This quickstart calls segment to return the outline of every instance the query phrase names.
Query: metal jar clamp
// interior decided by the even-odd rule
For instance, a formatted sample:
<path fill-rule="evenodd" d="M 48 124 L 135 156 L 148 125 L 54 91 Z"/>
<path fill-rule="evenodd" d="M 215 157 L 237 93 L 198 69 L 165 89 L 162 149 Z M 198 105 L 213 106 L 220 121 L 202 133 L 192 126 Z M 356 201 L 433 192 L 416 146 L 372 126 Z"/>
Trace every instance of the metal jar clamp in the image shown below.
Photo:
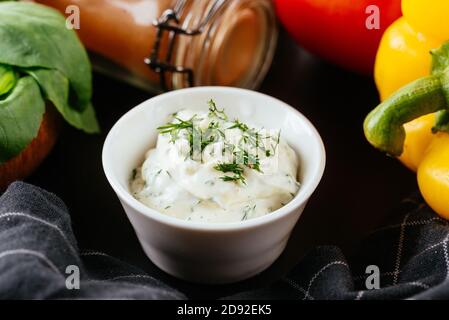
<path fill-rule="evenodd" d="M 180 18 L 188 0 L 178 0 L 173 8 L 165 10 L 162 14 L 153 24 L 157 29 L 155 41 L 149 57 L 144 59 L 144 63 L 148 65 L 152 70 L 159 74 L 161 87 L 164 91 L 168 89 L 166 79 L 166 73 L 181 73 L 186 74 L 189 86 L 194 86 L 194 74 L 193 69 L 183 66 L 175 65 L 171 63 L 176 40 L 178 35 L 193 36 L 199 35 L 203 32 L 210 21 L 227 0 L 215 0 L 205 15 L 204 19 L 195 28 L 183 28 L 180 24 Z M 162 40 L 165 32 L 168 32 L 168 42 L 167 51 L 163 59 L 159 58 Z"/>

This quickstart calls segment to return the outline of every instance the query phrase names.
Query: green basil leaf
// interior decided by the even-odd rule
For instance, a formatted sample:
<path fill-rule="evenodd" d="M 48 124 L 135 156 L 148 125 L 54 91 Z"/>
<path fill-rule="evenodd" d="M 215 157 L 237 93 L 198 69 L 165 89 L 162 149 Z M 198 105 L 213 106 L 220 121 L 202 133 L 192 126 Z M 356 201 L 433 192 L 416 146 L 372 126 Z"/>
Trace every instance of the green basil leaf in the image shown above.
<path fill-rule="evenodd" d="M 18 67 L 37 67 L 58 70 L 67 77 L 71 87 L 71 107 L 81 111 L 88 107 L 92 96 L 92 85 L 91 66 L 86 52 L 74 31 L 66 28 L 65 17 L 57 11 L 42 5 L 25 2 L 0 2 L 0 64 Z"/>
<path fill-rule="evenodd" d="M 24 77 L 19 79 L 16 85 L 5 100 L 0 100 L 0 165 L 4 162 L 17 155 L 30 144 L 33 139 L 37 136 L 45 110 L 45 103 L 41 95 L 40 89 L 37 83 L 32 77 Z"/>
<path fill-rule="evenodd" d="M 447 42 L 446 42 L 438 49 L 431 50 L 432 60 L 432 74 L 440 74 L 444 72 L 446 71 L 444 70 L 449 70 L 449 41 Z"/>
<path fill-rule="evenodd" d="M 17 81 L 17 76 L 13 69 L 11 67 L 5 66 L 0 65 L 0 99 L 3 95 L 4 96 L 10 92 L 14 87 Z"/>
<path fill-rule="evenodd" d="M 67 29 L 64 16 L 57 11 L 48 7 L 32 3 L 4 1 L 0 1 L 0 164 L 17 155 L 37 136 L 45 109 L 45 100 L 51 101 L 64 118 L 72 125 L 89 133 L 99 132 L 99 128 L 91 102 L 92 90 L 92 83 L 91 66 L 84 48 L 74 31 Z"/>
<path fill-rule="evenodd" d="M 86 109 L 82 111 L 75 110 L 70 107 L 68 103 L 69 99 L 69 81 L 62 73 L 57 70 L 39 69 L 21 69 L 22 72 L 27 73 L 35 79 L 39 85 L 46 99 L 52 102 L 57 109 L 68 123 L 77 128 L 83 130 L 88 133 L 95 133 L 99 132 L 99 126 L 96 119 L 94 110 L 91 104 L 88 104 Z"/>

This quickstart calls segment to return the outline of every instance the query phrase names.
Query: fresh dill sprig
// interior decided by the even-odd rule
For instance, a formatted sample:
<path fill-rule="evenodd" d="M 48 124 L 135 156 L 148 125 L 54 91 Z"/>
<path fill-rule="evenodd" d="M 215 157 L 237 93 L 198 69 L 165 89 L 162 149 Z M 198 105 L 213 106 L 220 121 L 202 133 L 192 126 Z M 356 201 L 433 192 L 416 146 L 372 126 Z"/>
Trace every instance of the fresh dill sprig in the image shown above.
<path fill-rule="evenodd" d="M 245 177 L 242 175 L 237 175 L 229 176 L 225 175 L 225 176 L 219 178 L 222 180 L 226 182 L 236 182 L 240 181 L 241 183 L 246 184 Z"/>
<path fill-rule="evenodd" d="M 212 99 L 211 98 L 208 102 L 209 108 L 209 116 L 213 116 L 225 121 L 229 120 L 228 119 L 228 117 L 224 111 L 224 109 L 218 109 L 214 100 Z"/>
<path fill-rule="evenodd" d="M 223 180 L 224 181 L 231 181 L 236 182 L 240 181 L 241 183 L 246 184 L 245 179 L 243 175 L 244 171 L 244 168 L 240 165 L 236 163 L 220 163 L 215 166 L 214 167 L 215 170 L 225 173 L 233 173 L 233 175 L 232 176 L 226 175 L 219 178 Z"/>
<path fill-rule="evenodd" d="M 226 173 L 227 172 L 232 172 L 237 174 L 239 173 L 243 173 L 244 169 L 238 164 L 234 163 L 218 163 L 214 168 L 219 171 Z"/>
<path fill-rule="evenodd" d="M 161 134 L 170 134 L 173 143 L 178 139 L 181 133 L 183 137 L 188 140 L 190 148 L 190 157 L 195 160 L 202 161 L 203 152 L 208 145 L 223 141 L 222 154 L 229 152 L 234 158 L 231 163 L 222 163 L 215 166 L 215 169 L 224 173 L 234 173 L 231 175 L 225 175 L 219 178 L 224 181 L 242 182 L 245 185 L 244 169 L 247 168 L 261 172 L 259 154 L 259 152 L 267 157 L 273 156 L 275 153 L 280 141 L 280 130 L 276 137 L 270 135 L 264 136 L 262 131 L 251 127 L 237 119 L 229 124 L 228 117 L 223 109 L 219 109 L 214 101 L 211 99 L 207 102 L 209 107 L 209 122 L 206 128 L 200 126 L 201 118 L 196 119 L 196 113 L 190 120 L 182 120 L 177 113 L 173 114 L 174 121 L 157 128 Z M 227 141 L 225 131 L 229 129 L 238 129 L 242 132 L 238 144 L 233 144 Z M 270 148 L 267 148 L 264 144 L 265 139 L 271 139 Z M 224 121 L 229 125 L 226 129 L 223 125 Z M 215 153 L 211 151 L 211 157 Z"/>
<path fill-rule="evenodd" d="M 187 130 L 191 132 L 193 130 L 194 126 L 193 122 L 196 115 L 194 115 L 191 119 L 187 120 L 184 120 L 176 116 L 173 118 L 179 122 L 174 122 L 158 127 L 157 130 L 162 134 L 164 134 L 169 133 L 171 137 L 171 142 L 173 143 L 178 139 L 180 131 L 183 130 Z"/>
<path fill-rule="evenodd" d="M 189 129 L 193 128 L 193 119 L 195 116 L 188 120 L 184 120 L 178 117 L 173 118 L 180 122 L 169 123 L 165 125 L 161 126 L 160 125 L 157 129 L 158 131 L 163 134 L 167 133 L 171 133 L 175 130 L 179 131 L 180 130 L 185 129 Z"/>
<path fill-rule="evenodd" d="M 228 129 L 232 129 L 237 128 L 241 130 L 243 132 L 245 132 L 249 130 L 249 127 L 245 124 L 241 122 L 237 119 L 236 119 L 233 124 L 233 125 L 228 128 Z"/>

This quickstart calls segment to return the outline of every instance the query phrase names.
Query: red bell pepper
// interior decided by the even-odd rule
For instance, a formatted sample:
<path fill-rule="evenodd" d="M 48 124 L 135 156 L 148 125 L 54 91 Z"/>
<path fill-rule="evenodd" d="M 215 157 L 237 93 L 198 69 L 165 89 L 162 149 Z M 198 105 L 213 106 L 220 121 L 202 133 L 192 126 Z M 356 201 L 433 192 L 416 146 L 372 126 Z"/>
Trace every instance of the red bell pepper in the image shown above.
<path fill-rule="evenodd" d="M 285 27 L 301 46 L 329 61 L 351 70 L 367 74 L 372 74 L 377 49 L 382 35 L 386 28 L 401 15 L 401 0 L 274 0 L 278 16 Z M 377 19 L 379 29 L 373 28 L 376 21 L 372 19 Z M 367 22 L 370 27 L 367 29 Z M 378 7 L 373 9 L 373 5 Z M 378 17 L 373 16 L 378 13 Z"/>

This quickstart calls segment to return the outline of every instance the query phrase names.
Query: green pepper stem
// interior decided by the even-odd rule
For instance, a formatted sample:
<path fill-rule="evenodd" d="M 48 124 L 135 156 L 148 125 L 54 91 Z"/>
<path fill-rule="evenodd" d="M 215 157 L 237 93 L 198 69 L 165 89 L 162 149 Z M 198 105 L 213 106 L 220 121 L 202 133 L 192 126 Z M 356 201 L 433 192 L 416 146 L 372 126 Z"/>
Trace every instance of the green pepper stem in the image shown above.
<path fill-rule="evenodd" d="M 447 108 L 447 102 L 440 76 L 428 76 L 417 80 L 403 87 L 373 110 L 366 118 L 364 122 L 364 132 L 367 139 L 374 147 L 393 156 L 400 156 L 403 151 L 403 147 L 405 136 L 404 124 L 429 113 L 433 113 Z"/>

